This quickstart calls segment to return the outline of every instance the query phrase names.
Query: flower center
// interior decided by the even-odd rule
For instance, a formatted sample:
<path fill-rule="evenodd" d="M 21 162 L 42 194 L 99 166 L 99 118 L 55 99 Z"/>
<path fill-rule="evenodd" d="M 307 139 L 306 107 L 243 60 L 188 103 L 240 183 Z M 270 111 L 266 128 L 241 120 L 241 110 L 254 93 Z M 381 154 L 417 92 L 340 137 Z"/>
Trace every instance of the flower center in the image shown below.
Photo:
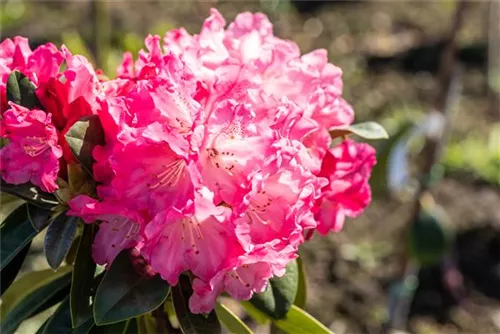
<path fill-rule="evenodd" d="M 184 218 L 181 223 L 182 223 L 183 232 L 182 233 L 181 239 L 184 243 L 189 245 L 194 250 L 195 254 L 201 253 L 196 245 L 196 240 L 203 240 L 203 235 L 200 226 L 201 225 L 194 216 L 190 218 Z"/>
<path fill-rule="evenodd" d="M 162 165 L 163 172 L 157 174 L 153 174 L 153 177 L 150 183 L 147 184 L 148 188 L 155 189 L 162 186 L 171 187 L 177 184 L 181 178 L 183 174 L 186 164 L 184 160 L 180 159 L 172 162 L 166 165 Z"/>
<path fill-rule="evenodd" d="M 34 137 L 26 137 L 25 142 L 23 146 L 23 148 L 26 154 L 32 157 L 35 157 L 41 154 L 50 148 L 50 147 L 46 138 L 32 136 Z"/>

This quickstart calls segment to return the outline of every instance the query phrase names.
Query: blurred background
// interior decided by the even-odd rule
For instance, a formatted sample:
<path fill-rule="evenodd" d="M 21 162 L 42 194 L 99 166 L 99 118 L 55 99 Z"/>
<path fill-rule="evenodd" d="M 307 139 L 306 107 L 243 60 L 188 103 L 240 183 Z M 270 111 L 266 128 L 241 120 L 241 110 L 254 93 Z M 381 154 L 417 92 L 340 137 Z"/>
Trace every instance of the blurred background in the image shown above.
<path fill-rule="evenodd" d="M 45 42 L 64 43 L 75 53 L 84 54 L 112 77 L 124 50 L 136 51 L 143 47 L 143 38 L 150 33 L 163 35 L 168 29 L 183 26 L 191 33 L 198 32 L 211 7 L 217 7 L 229 23 L 240 11 L 259 11 L 268 14 L 274 24 L 276 36 L 296 41 L 304 54 L 318 47 L 328 49 L 330 61 L 344 70 L 344 96 L 354 106 L 357 122 L 374 120 L 382 124 L 392 136 L 389 140 L 370 142 L 377 147 L 379 162 L 372 176 L 373 203 L 360 218 L 347 222 L 343 231 L 325 238 L 315 237 L 301 249 L 308 277 L 308 311 L 336 333 L 383 333 L 390 327 L 414 333 L 500 333 L 500 1 L 470 1 L 461 11 L 461 22 L 457 25 L 455 43 L 449 43 L 457 13 L 455 1 L 300 1 L 280 0 L 258 1 L 15 1 L 3 0 L 0 4 L 1 39 L 18 35 L 29 37 L 33 48 Z M 431 134 L 436 121 L 428 115 L 435 109 L 444 116 L 445 134 L 435 142 Z M 41 235 L 31 261 L 26 261 L 29 270 L 47 267 L 42 255 Z M 456 60 L 441 65 L 442 57 L 454 44 Z M 19 333 L 34 333 L 39 324 L 35 322 L 20 328 Z"/>

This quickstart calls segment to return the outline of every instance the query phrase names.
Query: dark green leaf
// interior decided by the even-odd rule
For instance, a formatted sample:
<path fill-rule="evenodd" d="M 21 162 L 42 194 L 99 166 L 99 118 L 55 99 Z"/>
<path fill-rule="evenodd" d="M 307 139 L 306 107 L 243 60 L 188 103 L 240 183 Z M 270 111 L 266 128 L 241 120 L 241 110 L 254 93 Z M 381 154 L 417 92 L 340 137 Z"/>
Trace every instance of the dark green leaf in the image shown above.
<path fill-rule="evenodd" d="M 254 295 L 250 301 L 255 307 L 272 318 L 277 319 L 284 317 L 292 305 L 296 295 L 298 286 L 298 267 L 296 261 L 294 260 L 287 266 L 285 275 L 283 277 L 271 279 L 265 291 Z"/>
<path fill-rule="evenodd" d="M 93 319 L 90 319 L 79 327 L 74 329 L 72 329 L 69 300 L 68 296 L 60 305 L 54 313 L 48 320 L 45 324 L 43 331 L 40 333 L 47 334 L 59 334 L 57 333 L 66 334 L 86 334 L 91 330 L 94 325 Z"/>
<path fill-rule="evenodd" d="M 96 265 L 91 256 L 91 246 L 93 241 L 95 224 L 86 224 L 79 244 L 74 266 L 72 283 L 71 286 L 71 295 L 70 299 L 71 303 L 71 313 L 73 325 L 74 327 L 78 327 L 92 317 L 92 306 L 91 302 L 92 292 L 92 285 L 94 274 L 96 269 Z"/>
<path fill-rule="evenodd" d="M 330 330 L 309 314 L 303 310 L 294 305 L 293 304 L 289 311 L 283 319 L 273 321 L 274 325 L 285 332 L 291 334 L 304 334 L 308 333 L 315 334 L 333 334 Z"/>
<path fill-rule="evenodd" d="M 378 139 L 385 139 L 389 138 L 387 131 L 379 124 L 375 122 L 367 122 L 361 123 L 351 125 L 346 128 L 330 130 L 330 134 L 332 138 L 346 136 L 352 134 L 354 134 L 362 138 L 367 139 L 373 140 Z"/>
<path fill-rule="evenodd" d="M 0 295 L 2 295 L 9 287 L 17 276 L 18 273 L 25 259 L 31 245 L 31 241 L 30 240 L 26 246 L 23 249 L 19 251 L 17 255 L 2 269 L 0 277 Z"/>
<path fill-rule="evenodd" d="M 61 213 L 52 221 L 48 227 L 44 242 L 44 252 L 49 266 L 55 270 L 60 266 L 69 250 L 78 227 L 78 217 L 67 216 L 65 213 Z"/>
<path fill-rule="evenodd" d="M 8 184 L 2 181 L 1 184 L 1 191 L 18 197 L 38 207 L 49 210 L 59 203 L 53 194 L 47 193 L 40 190 L 32 184 L 28 183 L 18 185 Z"/>
<path fill-rule="evenodd" d="M 420 265 L 424 266 L 433 265 L 440 262 L 445 255 L 450 251 L 452 236 L 451 231 L 447 226 L 448 219 L 443 210 L 435 204 L 431 207 L 427 208 L 422 208 L 417 218 L 413 223 L 410 231 L 409 242 L 410 254 Z"/>
<path fill-rule="evenodd" d="M 307 278 L 304 264 L 301 257 L 299 257 L 295 260 L 297 261 L 298 277 L 298 282 L 297 293 L 294 300 L 293 304 L 301 308 L 304 308 L 306 304 L 307 300 Z"/>
<path fill-rule="evenodd" d="M 175 310 L 181 329 L 184 334 L 210 334 L 221 333 L 221 327 L 216 314 L 214 310 L 206 317 L 200 314 L 192 314 L 189 309 L 189 299 L 193 292 L 192 289 L 189 277 L 181 274 L 178 284 L 172 288 L 172 296 Z"/>
<path fill-rule="evenodd" d="M 18 208 L 6 218 L 0 229 L 0 269 L 3 270 L 30 241 L 38 234 L 39 230 L 35 229 L 33 225 L 35 224 L 40 228 L 44 227 L 40 221 L 47 222 L 49 217 L 50 212 L 27 204 L 24 204 Z"/>
<path fill-rule="evenodd" d="M 133 318 L 131 319 L 113 324 L 101 326 L 94 326 L 90 332 L 90 334 L 137 334 L 137 324 L 136 319 Z"/>
<path fill-rule="evenodd" d="M 37 310 L 61 290 L 69 286 L 71 278 L 71 267 L 62 267 L 56 273 L 51 269 L 35 272 L 30 272 L 14 282 L 2 297 L 0 331 L 2 334 L 13 333 L 21 323 L 27 318 L 35 314 Z"/>
<path fill-rule="evenodd" d="M 215 308 L 218 318 L 223 325 L 228 331 L 229 333 L 236 334 L 251 334 L 253 333 L 247 325 L 230 310 L 223 304 L 217 303 Z"/>
<path fill-rule="evenodd" d="M 158 275 L 151 277 L 147 275 L 139 273 L 134 266 L 128 250 L 123 250 L 115 259 L 98 287 L 93 308 L 95 321 L 98 325 L 114 323 L 138 316 L 151 311 L 155 309 L 164 302 L 167 297 L 170 290 L 170 285 Z"/>
<path fill-rule="evenodd" d="M 65 262 L 70 265 L 74 265 L 78 249 L 81 239 L 81 235 L 78 235 L 78 231 L 77 230 L 77 235 L 74 239 L 68 252 L 65 259 Z"/>
<path fill-rule="evenodd" d="M 13 71 L 9 76 L 7 82 L 7 100 L 30 109 L 32 109 L 36 107 L 39 108 L 40 104 L 38 99 L 35 93 L 36 88 L 29 80 L 26 76 L 18 71 Z"/>
<path fill-rule="evenodd" d="M 91 116 L 87 116 L 76 122 L 69 130 L 65 136 L 66 140 L 75 156 L 82 165 L 82 166 L 88 173 L 92 175 L 92 166 L 94 162 L 92 155 L 92 152 L 95 146 L 104 144 L 104 133 L 98 115 L 93 115 Z"/>

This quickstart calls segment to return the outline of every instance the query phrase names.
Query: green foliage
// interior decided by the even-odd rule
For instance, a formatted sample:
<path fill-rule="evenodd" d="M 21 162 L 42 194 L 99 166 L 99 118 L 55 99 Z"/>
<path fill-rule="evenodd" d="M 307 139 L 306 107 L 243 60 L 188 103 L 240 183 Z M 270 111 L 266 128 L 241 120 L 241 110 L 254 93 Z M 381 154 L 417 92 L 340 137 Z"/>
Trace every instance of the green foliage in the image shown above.
<path fill-rule="evenodd" d="M 293 304 L 289 311 L 283 319 L 274 320 L 273 324 L 280 329 L 285 332 L 291 334 L 301 334 L 305 333 L 324 334 L 331 334 L 332 332 L 317 320 L 309 314 L 300 308 L 294 305 Z"/>
<path fill-rule="evenodd" d="M 41 208 L 49 210 L 59 203 L 56 198 L 53 194 L 46 193 L 29 183 L 17 185 L 8 184 L 2 181 L 1 186 L 1 191 L 4 193 L 10 194 L 15 196 L 26 201 L 31 204 Z"/>
<path fill-rule="evenodd" d="M 55 270 L 59 267 L 65 258 L 70 248 L 78 227 L 77 222 L 80 218 L 68 216 L 63 212 L 52 221 L 48 227 L 44 242 L 44 250 L 47 261 L 50 267 Z"/>
<path fill-rule="evenodd" d="M 72 151 L 85 170 L 92 176 L 92 166 L 94 162 L 92 155 L 92 152 L 95 146 L 104 144 L 104 133 L 98 115 L 90 115 L 92 116 L 87 116 L 76 122 L 70 128 L 65 136 L 66 139 Z"/>
<path fill-rule="evenodd" d="M 10 286 L 13 282 L 15 278 L 16 278 L 27 255 L 31 245 L 31 241 L 29 241 L 27 245 L 19 251 L 11 261 L 2 268 L 0 276 L 0 295 L 2 295 Z"/>
<path fill-rule="evenodd" d="M 215 310 L 216 314 L 220 321 L 223 325 L 230 333 L 237 334 L 249 334 L 253 333 L 245 324 L 241 319 L 240 319 L 230 310 L 223 304 L 217 303 Z"/>
<path fill-rule="evenodd" d="M 301 308 L 305 308 L 307 301 L 307 280 L 305 268 L 304 264 L 301 257 L 298 257 L 296 261 L 297 261 L 298 271 L 298 276 L 297 291 L 293 304 Z"/>
<path fill-rule="evenodd" d="M 38 233 L 42 229 L 49 218 L 48 212 L 30 205 L 26 204 L 20 207 L 7 217 L 1 227 L 0 234 L 0 243 L 1 253 L 0 268 L 3 270 L 15 257 Z M 39 228 L 41 229 L 35 229 L 34 224 Z"/>
<path fill-rule="evenodd" d="M 132 263 L 129 251 L 122 251 L 113 262 L 110 268 L 106 273 L 96 292 L 94 307 L 94 319 L 98 325 L 115 323 L 138 316 L 151 311 L 155 309 L 163 303 L 169 294 L 170 288 L 167 282 L 158 275 L 151 277 L 146 274 L 138 272 Z"/>
<path fill-rule="evenodd" d="M 94 225 L 85 225 L 83 233 L 78 245 L 78 248 L 75 261 L 72 280 L 70 297 L 71 317 L 73 327 L 78 327 L 90 319 L 92 319 L 92 305 L 91 301 L 93 296 L 94 276 L 96 269 L 96 265 L 91 256 L 91 246 L 94 236 Z"/>
<path fill-rule="evenodd" d="M 285 276 L 278 278 L 272 278 L 264 292 L 254 295 L 250 302 L 255 307 L 267 315 L 275 319 L 283 318 L 287 313 L 294 301 L 297 292 L 299 275 L 298 270 L 298 266 L 296 261 L 293 261 L 287 266 Z"/>
<path fill-rule="evenodd" d="M 199 314 L 192 314 L 189 310 L 189 299 L 193 292 L 192 290 L 190 278 L 181 274 L 178 284 L 172 288 L 172 295 L 175 312 L 179 322 L 181 330 L 185 334 L 214 334 L 221 333 L 221 327 L 216 314 L 214 310 L 206 316 Z"/>
<path fill-rule="evenodd" d="M 36 87 L 29 80 L 26 76 L 18 71 L 13 71 L 9 76 L 7 82 L 7 100 L 30 109 L 36 108 L 40 108 L 40 103 L 35 93 Z"/>
<path fill-rule="evenodd" d="M 361 123 L 351 125 L 346 128 L 340 129 L 336 129 L 329 132 L 332 138 L 350 135 L 350 134 L 354 134 L 364 139 L 374 140 L 379 139 L 385 139 L 389 138 L 387 131 L 379 124 L 375 122 L 367 122 Z"/>
<path fill-rule="evenodd" d="M 27 318 L 55 304 L 58 300 L 50 299 L 70 284 L 72 267 L 61 267 L 56 273 L 51 269 L 29 273 L 16 281 L 12 285 L 2 297 L 0 330 L 3 333 L 13 333 L 21 323 Z"/>
<path fill-rule="evenodd" d="M 425 199 L 422 204 L 417 219 L 411 224 L 409 239 L 409 251 L 411 256 L 422 266 L 433 265 L 440 262 L 444 256 L 448 253 L 451 247 L 452 239 L 452 233 L 449 227 L 448 219 L 443 209 L 430 200 Z"/>

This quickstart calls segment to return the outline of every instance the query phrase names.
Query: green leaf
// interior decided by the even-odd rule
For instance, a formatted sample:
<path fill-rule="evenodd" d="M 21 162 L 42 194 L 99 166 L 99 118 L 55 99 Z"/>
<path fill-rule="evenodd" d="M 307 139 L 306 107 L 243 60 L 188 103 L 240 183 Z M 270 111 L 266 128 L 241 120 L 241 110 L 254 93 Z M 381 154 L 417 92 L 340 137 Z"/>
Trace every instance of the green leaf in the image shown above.
<path fill-rule="evenodd" d="M 259 324 L 264 325 L 268 324 L 272 318 L 265 314 L 259 310 L 248 301 L 240 301 L 240 303 L 243 307 L 248 315 Z"/>
<path fill-rule="evenodd" d="M 22 321 L 40 311 L 40 307 L 48 301 L 60 291 L 70 285 L 72 267 L 61 267 L 56 273 L 51 269 L 28 273 L 15 282 L 6 292 L 2 297 L 1 313 L 0 320 L 0 331 L 2 334 L 13 333 L 21 323 Z"/>
<path fill-rule="evenodd" d="M 193 292 L 189 277 L 182 275 L 180 275 L 178 284 L 172 288 L 172 295 L 175 312 L 179 321 L 180 327 L 184 334 L 210 334 L 221 333 L 221 327 L 214 310 L 206 317 L 200 314 L 192 314 L 189 309 L 189 299 Z"/>
<path fill-rule="evenodd" d="M 251 334 L 253 333 L 248 326 L 230 310 L 223 304 L 217 303 L 215 310 L 218 318 L 222 324 L 230 333 L 235 334 Z"/>
<path fill-rule="evenodd" d="M 50 212 L 43 210 L 27 204 L 24 204 L 18 208 L 6 218 L 0 229 L 0 270 L 3 270 L 16 256 L 20 251 L 24 249 L 29 242 L 37 235 L 40 229 L 44 227 L 41 221 L 46 222 L 48 221 Z M 35 223 L 39 229 L 38 230 L 33 227 Z"/>
<path fill-rule="evenodd" d="M 7 100 L 30 109 L 32 109 L 36 107 L 40 107 L 40 103 L 35 93 L 36 88 L 29 80 L 26 76 L 18 71 L 13 71 L 9 76 L 7 82 Z"/>
<path fill-rule="evenodd" d="M 85 323 L 88 319 L 92 318 L 92 305 L 91 301 L 92 297 L 93 282 L 94 274 L 96 270 L 96 265 L 91 255 L 91 247 L 94 236 L 95 224 L 86 224 L 78 246 L 74 267 L 71 288 L 70 300 L 71 310 L 71 315 L 73 327 L 77 327 Z"/>
<path fill-rule="evenodd" d="M 92 116 L 87 116 L 76 122 L 71 126 L 65 137 L 71 149 L 75 156 L 82 165 L 83 168 L 92 176 L 92 166 L 94 162 L 92 155 L 92 152 L 95 146 L 104 144 L 104 134 L 101 123 L 97 115 L 90 115 Z"/>
<path fill-rule="evenodd" d="M 29 203 L 41 208 L 49 210 L 59 203 L 56 198 L 53 194 L 44 192 L 40 190 L 36 187 L 30 183 L 28 183 L 17 185 L 9 184 L 2 181 L 1 184 L 1 191 L 15 196 L 21 198 Z"/>
<path fill-rule="evenodd" d="M 445 255 L 449 252 L 452 244 L 452 233 L 448 226 L 448 219 L 443 209 L 437 205 L 432 205 L 432 207 L 423 207 L 419 213 L 418 217 L 413 223 L 410 230 L 409 243 L 409 254 L 422 266 L 426 266 L 433 265 L 440 262 Z"/>
<path fill-rule="evenodd" d="M 338 137 L 346 136 L 352 134 L 354 134 L 362 138 L 371 140 L 380 139 L 385 139 L 389 138 L 387 131 L 379 124 L 375 122 L 365 122 L 351 125 L 345 128 L 341 128 L 332 130 L 330 132 L 332 139 Z"/>
<path fill-rule="evenodd" d="M 166 333 L 166 328 L 162 328 L 163 332 L 158 330 L 157 320 L 151 313 L 147 313 L 137 318 L 136 318 L 138 330 L 138 334 L 146 334 L 153 333 L 157 334 Z"/>
<path fill-rule="evenodd" d="M 94 326 L 90 331 L 91 334 L 119 334 L 126 333 L 126 331 L 130 321 L 134 319 L 129 319 L 131 320 L 128 320 L 112 324 L 99 326 Z M 155 332 L 150 332 L 153 333 Z"/>
<path fill-rule="evenodd" d="M 19 251 L 17 255 L 2 269 L 0 277 L 0 296 L 8 289 L 15 279 L 27 255 L 31 245 L 31 241 L 30 240 L 26 246 L 23 249 Z"/>
<path fill-rule="evenodd" d="M 147 275 L 138 273 L 133 264 L 128 250 L 124 250 L 114 260 L 109 270 L 105 275 L 97 290 L 93 308 L 95 321 L 98 325 L 114 323 L 138 316 L 151 311 L 155 309 L 164 302 L 168 295 L 170 290 L 170 285 L 158 275 L 151 277 Z"/>
<path fill-rule="evenodd" d="M 0 220 L 3 225 L 3 221 L 16 209 L 20 206 L 25 203 L 25 201 L 15 196 L 2 192 L 0 192 Z"/>
<path fill-rule="evenodd" d="M 255 294 L 250 301 L 255 307 L 272 318 L 277 319 L 284 317 L 292 305 L 296 295 L 298 286 L 298 269 L 297 262 L 294 260 L 287 266 L 285 276 L 278 278 L 273 278 L 270 280 L 266 290 L 259 294 Z"/>
<path fill-rule="evenodd" d="M 60 305 L 51 317 L 47 321 L 44 325 L 43 331 L 39 332 L 42 334 L 64 333 L 79 334 L 86 334 L 90 332 L 96 327 L 94 322 L 92 318 L 89 319 L 84 323 L 80 326 L 76 328 L 72 328 L 71 316 L 70 307 L 70 301 L 68 296 Z M 107 333 L 113 333 L 112 331 Z"/>
<path fill-rule="evenodd" d="M 52 221 L 48 227 L 44 242 L 44 250 L 47 261 L 50 267 L 55 270 L 60 266 L 67 254 L 70 248 L 78 226 L 78 217 L 67 216 L 65 213 L 61 213 Z"/>
<path fill-rule="evenodd" d="M 309 314 L 300 308 L 294 305 L 293 304 L 289 311 L 283 319 L 276 320 L 272 323 L 280 329 L 290 334 L 333 334 L 330 330 Z"/>
<path fill-rule="evenodd" d="M 304 264 L 301 257 L 299 257 L 295 260 L 297 261 L 298 277 L 298 282 L 297 293 L 294 300 L 293 304 L 301 308 L 304 308 L 307 302 L 307 278 Z"/>

